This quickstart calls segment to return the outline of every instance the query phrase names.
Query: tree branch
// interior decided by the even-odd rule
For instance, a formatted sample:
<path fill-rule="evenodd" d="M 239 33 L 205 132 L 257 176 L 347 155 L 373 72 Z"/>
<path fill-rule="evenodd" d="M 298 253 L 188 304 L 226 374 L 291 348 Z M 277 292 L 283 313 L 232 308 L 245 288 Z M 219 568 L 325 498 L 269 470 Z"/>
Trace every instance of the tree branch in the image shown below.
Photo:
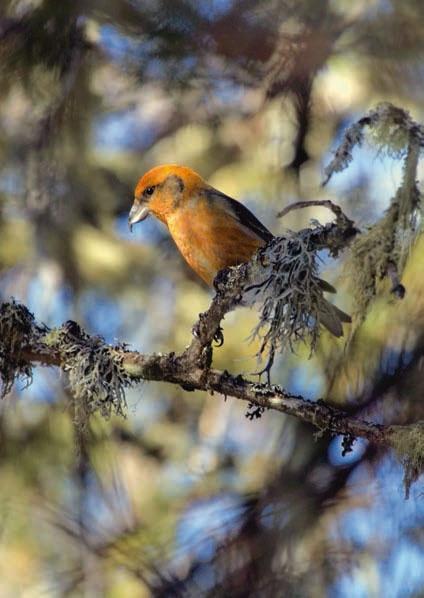
<path fill-rule="evenodd" d="M 173 353 L 163 354 L 145 354 L 128 350 L 124 345 L 112 346 L 105 343 L 101 338 L 89 335 L 73 322 L 67 322 L 59 328 L 51 329 L 39 325 L 31 318 L 31 332 L 21 346 L 15 345 L 13 354 L 8 356 L 13 363 L 31 365 L 37 363 L 47 366 L 56 366 L 69 373 L 76 367 L 76 362 L 83 354 L 88 354 L 91 359 L 82 361 L 86 380 L 79 383 L 90 381 L 90 391 L 100 394 L 107 377 L 104 371 L 109 370 L 109 385 L 115 383 L 112 379 L 115 375 L 122 386 L 129 386 L 142 380 L 151 381 L 163 381 L 181 386 L 185 389 L 206 391 L 245 401 L 251 406 L 278 411 L 296 417 L 317 427 L 321 431 L 353 437 L 360 437 L 380 445 L 391 446 L 393 436 L 403 426 L 386 426 L 369 422 L 352 417 L 322 400 L 310 401 L 301 396 L 290 393 L 278 386 L 253 382 L 239 375 L 234 375 L 199 364 L 199 355 L 204 349 L 204 342 L 212 342 L 213 335 L 214 315 L 225 308 L 224 303 L 229 299 L 224 295 L 223 303 L 217 300 L 218 292 L 209 310 L 200 316 L 194 328 L 196 332 L 188 349 L 178 356 Z M 13 310 L 20 323 L 32 316 L 24 306 L 14 303 L 2 303 L 0 313 Z M 75 382 L 70 381 L 71 386 L 75 393 Z"/>

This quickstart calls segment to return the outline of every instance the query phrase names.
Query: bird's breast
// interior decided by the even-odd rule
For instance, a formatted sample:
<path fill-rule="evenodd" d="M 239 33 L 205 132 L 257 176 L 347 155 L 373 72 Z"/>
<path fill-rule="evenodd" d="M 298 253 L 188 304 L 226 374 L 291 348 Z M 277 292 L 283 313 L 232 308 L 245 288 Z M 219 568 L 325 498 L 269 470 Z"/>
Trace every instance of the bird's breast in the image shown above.
<path fill-rule="evenodd" d="M 206 202 L 199 203 L 195 208 L 189 206 L 180 209 L 174 214 L 168 218 L 167 224 L 170 232 L 179 250 L 189 265 L 207 284 L 211 285 L 216 275 L 221 269 L 248 261 L 256 250 L 265 242 L 246 230 L 237 220 L 221 210 L 215 209 Z"/>

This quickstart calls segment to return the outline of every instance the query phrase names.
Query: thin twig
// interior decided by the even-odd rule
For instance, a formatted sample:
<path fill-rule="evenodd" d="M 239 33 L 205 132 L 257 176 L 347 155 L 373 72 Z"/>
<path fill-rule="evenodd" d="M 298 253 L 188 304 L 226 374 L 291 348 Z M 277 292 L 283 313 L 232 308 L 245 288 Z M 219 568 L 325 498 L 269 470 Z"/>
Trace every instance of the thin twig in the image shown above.
<path fill-rule="evenodd" d="M 313 206 L 320 206 L 325 207 L 332 211 L 339 218 L 343 213 L 340 207 L 335 204 L 330 200 L 306 200 L 304 201 L 299 201 L 291 204 L 285 207 L 284 209 L 277 213 L 277 217 L 280 218 L 286 215 L 291 211 L 299 209 L 307 208 Z"/>

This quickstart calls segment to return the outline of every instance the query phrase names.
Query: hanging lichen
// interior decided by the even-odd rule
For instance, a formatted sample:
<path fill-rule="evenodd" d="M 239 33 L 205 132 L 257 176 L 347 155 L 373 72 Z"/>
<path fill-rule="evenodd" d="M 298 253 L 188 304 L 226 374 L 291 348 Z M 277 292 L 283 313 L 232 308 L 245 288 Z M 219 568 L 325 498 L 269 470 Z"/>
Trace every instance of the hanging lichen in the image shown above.
<path fill-rule="evenodd" d="M 370 302 L 377 294 L 382 280 L 387 276 L 393 280 L 392 292 L 402 297 L 405 291 L 399 282 L 412 247 L 421 229 L 421 196 L 416 182 L 418 161 L 421 149 L 424 145 L 424 128 L 413 121 L 407 112 L 390 104 L 381 104 L 347 130 L 342 143 L 336 152 L 333 160 L 326 169 L 326 183 L 333 174 L 346 168 L 352 159 L 352 151 L 355 145 L 360 145 L 364 139 L 364 128 L 368 127 L 370 133 L 369 138 L 380 154 L 384 152 L 393 157 L 404 160 L 402 181 L 383 218 L 356 238 L 351 247 L 350 257 L 346 266 L 351 284 L 357 326 L 364 320 Z"/>
<path fill-rule="evenodd" d="M 108 417 L 113 413 L 124 416 L 126 407 L 124 388 L 132 382 L 122 366 L 122 360 L 117 353 L 117 348 L 106 344 L 102 338 L 89 336 L 74 322 L 70 321 L 57 331 L 57 344 L 64 364 L 63 369 L 67 374 L 70 388 L 74 400 L 76 413 L 82 412 L 86 418 L 98 410 L 104 417 Z"/>
<path fill-rule="evenodd" d="M 394 426 L 390 434 L 390 438 L 391 444 L 398 456 L 404 468 L 404 485 L 406 498 L 408 498 L 410 490 L 411 484 L 417 480 L 420 475 L 424 472 L 424 422 L 419 422 L 403 426 Z"/>
<path fill-rule="evenodd" d="M 309 342 L 313 348 L 318 337 L 320 306 L 322 295 L 319 281 L 316 254 L 308 242 L 307 233 L 278 238 L 265 249 L 259 251 L 253 263 L 251 278 L 256 282 L 245 289 L 244 299 L 252 293 L 260 303 L 259 321 L 253 333 L 262 340 L 260 352 L 281 350 L 287 347 L 293 350 L 293 343 L 300 340 Z"/>
<path fill-rule="evenodd" d="M 70 321 L 59 328 L 50 330 L 36 325 L 33 316 L 26 307 L 13 301 L 0 304 L 0 368 L 1 396 L 5 396 L 11 389 L 14 382 L 21 377 L 28 385 L 32 379 L 32 370 L 28 359 L 28 355 L 24 355 L 25 347 L 38 347 L 42 353 L 44 347 L 59 356 L 63 371 L 67 374 L 69 385 L 74 402 L 75 417 L 81 422 L 98 410 L 104 417 L 108 417 L 113 413 L 124 416 L 126 407 L 124 388 L 134 383 L 134 378 L 129 376 L 122 364 L 122 352 L 126 350 L 124 345 L 110 346 L 100 337 L 90 337 L 74 322 Z"/>
<path fill-rule="evenodd" d="M 0 399 L 9 393 L 15 381 L 20 378 L 27 386 L 32 382 L 32 368 L 30 363 L 22 357 L 22 350 L 27 345 L 32 345 L 35 339 L 38 339 L 43 330 L 35 325 L 34 317 L 24 305 L 12 301 L 0 304 Z"/>

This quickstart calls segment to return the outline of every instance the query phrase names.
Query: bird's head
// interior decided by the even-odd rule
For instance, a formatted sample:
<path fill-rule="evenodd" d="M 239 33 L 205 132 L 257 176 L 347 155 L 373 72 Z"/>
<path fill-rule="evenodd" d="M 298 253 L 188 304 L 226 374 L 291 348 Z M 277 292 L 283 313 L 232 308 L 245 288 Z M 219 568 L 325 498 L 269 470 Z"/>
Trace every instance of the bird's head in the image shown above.
<path fill-rule="evenodd" d="M 150 213 L 165 223 L 170 215 L 192 196 L 194 191 L 208 186 L 198 174 L 188 167 L 176 165 L 161 165 L 150 170 L 140 178 L 135 189 L 135 198 L 129 214 L 129 227 L 147 218 Z"/>

